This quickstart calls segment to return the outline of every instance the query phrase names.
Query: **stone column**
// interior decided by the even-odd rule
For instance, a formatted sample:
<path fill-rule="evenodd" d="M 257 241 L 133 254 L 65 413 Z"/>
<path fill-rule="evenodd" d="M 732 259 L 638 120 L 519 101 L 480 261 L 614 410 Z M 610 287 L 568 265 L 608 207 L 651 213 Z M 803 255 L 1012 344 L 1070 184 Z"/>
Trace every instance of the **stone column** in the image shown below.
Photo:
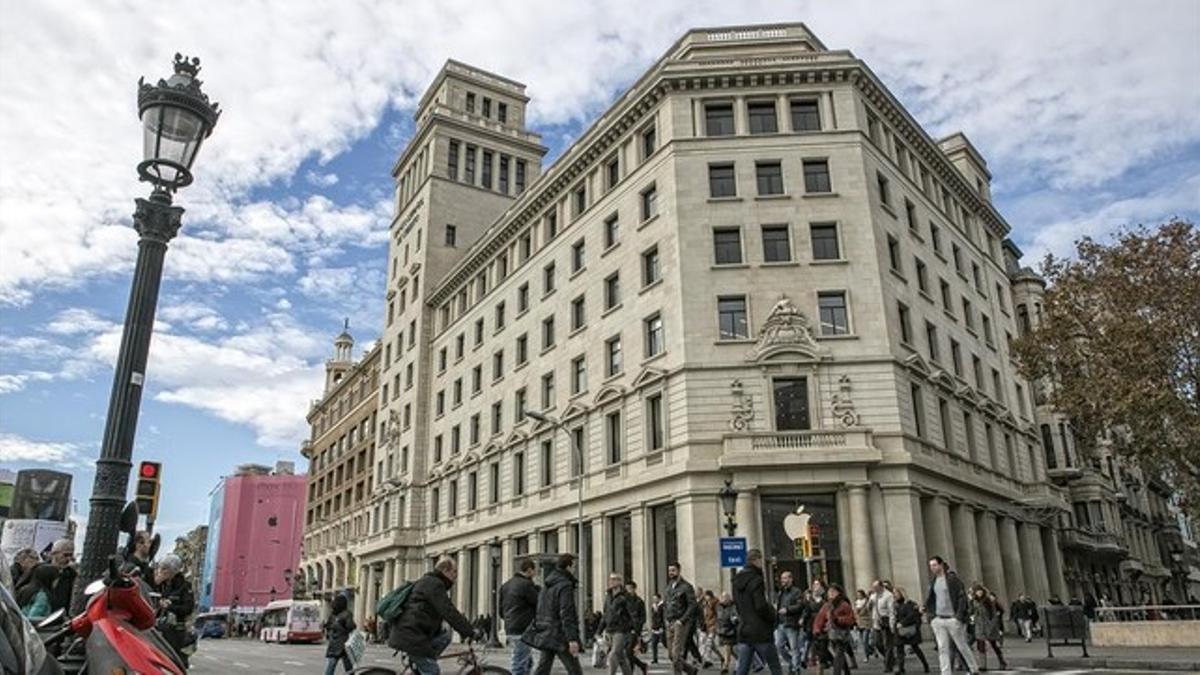
<path fill-rule="evenodd" d="M 1010 605 L 1013 596 L 1007 588 L 1004 576 L 1001 553 L 999 549 L 999 537 L 996 516 L 989 512 L 981 511 L 976 514 L 977 549 L 980 553 L 980 562 L 984 584 L 999 598 L 1006 607 Z"/>
<path fill-rule="evenodd" d="M 950 529 L 950 515 L 949 504 L 945 497 L 939 495 L 928 500 L 923 506 L 923 515 L 928 557 L 939 556 L 946 558 L 954 556 Z"/>
<path fill-rule="evenodd" d="M 506 580 L 512 577 L 516 573 L 515 560 L 515 546 L 513 537 L 506 537 L 501 542 L 501 566 L 500 571 L 502 580 Z M 567 547 L 562 550 L 566 551 Z"/>
<path fill-rule="evenodd" d="M 835 102 L 831 91 L 822 92 L 820 97 L 819 110 L 823 130 L 833 130 L 837 128 L 836 117 L 834 110 Z"/>
<path fill-rule="evenodd" d="M 723 520 L 715 490 L 710 493 L 688 495 L 676 501 L 676 522 L 679 535 L 679 561 L 683 566 L 683 575 L 695 585 L 708 589 L 720 587 L 721 572 L 718 556 L 718 540 L 723 532 L 721 528 Z"/>
<path fill-rule="evenodd" d="M 921 496 L 908 486 L 885 486 L 881 489 L 885 509 L 887 528 L 890 533 L 890 555 L 892 563 L 892 576 L 894 583 L 905 587 L 913 598 L 922 597 L 927 573 L 925 532 Z"/>
<path fill-rule="evenodd" d="M 390 559 L 385 562 L 385 571 L 384 575 L 383 588 L 382 592 L 385 594 L 390 592 L 396 587 L 395 578 L 395 573 L 397 562 L 395 559 Z"/>
<path fill-rule="evenodd" d="M 1027 587 L 1023 567 L 1023 561 L 1015 523 L 1012 518 L 1005 516 L 999 519 L 999 551 L 1002 561 L 1006 587 L 1011 597 L 1009 602 L 1019 594 L 1023 592 L 1029 595 L 1032 591 Z"/>
<path fill-rule="evenodd" d="M 883 492 L 879 485 L 873 485 L 869 490 L 868 494 L 872 539 L 876 565 L 875 575 L 884 578 L 893 578 L 895 574 L 893 570 L 889 532 L 892 528 L 886 516 Z"/>
<path fill-rule="evenodd" d="M 632 558 L 631 565 L 633 581 L 637 583 L 639 593 L 644 599 L 650 586 L 650 579 L 648 574 L 649 560 L 649 554 L 652 545 L 648 534 L 646 509 L 644 505 L 636 504 L 630 511 L 632 550 L 628 552 Z"/>
<path fill-rule="evenodd" d="M 734 100 L 733 107 L 736 134 L 740 136 L 749 135 L 748 112 L 746 106 L 746 101 L 744 96 L 738 96 Z M 704 119 L 704 115 L 702 110 L 702 122 Z"/>
<path fill-rule="evenodd" d="M 850 588 L 867 588 L 869 584 L 878 574 L 874 559 L 871 525 L 867 501 L 867 485 L 856 484 L 848 486 L 850 544 L 854 577 Z"/>
<path fill-rule="evenodd" d="M 1048 578 L 1048 588 L 1066 602 L 1070 595 L 1064 577 L 1064 568 L 1062 551 L 1056 529 L 1052 526 L 1041 528 L 1041 537 L 1046 563 L 1046 570 Z"/>
<path fill-rule="evenodd" d="M 974 510 L 971 506 L 964 504 L 958 504 L 951 508 L 951 513 L 953 525 L 953 546 L 955 553 L 955 560 L 951 562 L 952 567 L 957 569 L 959 576 L 965 584 L 971 584 L 981 579 L 981 571 L 974 517 Z"/>
<path fill-rule="evenodd" d="M 356 623 L 364 626 L 367 615 L 367 608 L 374 606 L 371 600 L 371 591 L 373 584 L 373 578 L 374 574 L 372 566 L 365 565 L 360 568 L 361 572 L 359 579 L 358 591 L 357 596 L 359 600 L 356 604 L 355 612 L 356 618 Z"/>
<path fill-rule="evenodd" d="M 608 518 L 601 516 L 593 519 L 590 524 L 592 529 L 591 542 L 592 546 L 590 558 L 592 584 L 590 590 L 590 595 L 595 611 L 600 611 L 603 606 L 603 601 L 607 580 L 607 576 L 611 571 L 609 563 Z M 587 589 L 586 580 L 581 580 L 581 584 Z"/>
<path fill-rule="evenodd" d="M 1021 523 L 1019 527 L 1021 557 L 1024 564 L 1027 591 L 1032 598 L 1040 604 L 1045 604 L 1049 595 L 1049 591 L 1040 537 L 1036 526 L 1028 523 Z"/>
<path fill-rule="evenodd" d="M 737 535 L 746 537 L 749 548 L 763 548 L 765 544 L 761 529 L 761 520 L 758 507 L 758 496 L 756 488 L 739 490 L 736 506 L 735 517 L 737 521 Z"/>

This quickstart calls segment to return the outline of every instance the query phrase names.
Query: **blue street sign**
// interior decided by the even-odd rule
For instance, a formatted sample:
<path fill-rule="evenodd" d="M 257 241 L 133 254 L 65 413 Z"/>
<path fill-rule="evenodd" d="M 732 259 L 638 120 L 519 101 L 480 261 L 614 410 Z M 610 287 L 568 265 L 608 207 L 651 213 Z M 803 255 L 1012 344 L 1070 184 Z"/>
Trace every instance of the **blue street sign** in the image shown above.
<path fill-rule="evenodd" d="M 747 541 L 745 537 L 721 537 L 719 541 L 720 551 L 720 560 L 722 568 L 744 567 L 746 565 Z"/>

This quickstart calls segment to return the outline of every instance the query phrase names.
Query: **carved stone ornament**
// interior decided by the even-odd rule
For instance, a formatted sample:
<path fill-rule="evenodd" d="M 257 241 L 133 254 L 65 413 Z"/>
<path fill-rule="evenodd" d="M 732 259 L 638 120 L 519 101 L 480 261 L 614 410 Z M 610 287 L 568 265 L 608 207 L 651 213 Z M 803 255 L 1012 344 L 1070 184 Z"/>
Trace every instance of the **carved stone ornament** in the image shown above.
<path fill-rule="evenodd" d="M 386 445 L 393 448 L 398 445 L 401 433 L 400 426 L 400 415 L 398 410 L 389 410 L 389 414 L 387 424 L 386 441 Z"/>
<path fill-rule="evenodd" d="M 851 397 L 851 381 L 848 375 L 842 375 L 839 379 L 839 390 L 832 398 L 832 412 L 835 419 L 845 427 L 854 427 L 859 425 L 859 417 Z"/>
<path fill-rule="evenodd" d="M 753 395 L 745 393 L 741 380 L 734 380 L 731 384 L 731 391 L 734 401 L 732 405 L 730 425 L 732 430 L 741 432 L 750 430 L 750 423 L 755 415 L 754 410 Z"/>
<path fill-rule="evenodd" d="M 758 361 L 782 352 L 797 353 L 808 358 L 815 358 L 819 350 L 807 318 L 786 295 L 782 295 L 769 314 L 760 331 L 755 345 L 746 355 L 747 361 Z"/>

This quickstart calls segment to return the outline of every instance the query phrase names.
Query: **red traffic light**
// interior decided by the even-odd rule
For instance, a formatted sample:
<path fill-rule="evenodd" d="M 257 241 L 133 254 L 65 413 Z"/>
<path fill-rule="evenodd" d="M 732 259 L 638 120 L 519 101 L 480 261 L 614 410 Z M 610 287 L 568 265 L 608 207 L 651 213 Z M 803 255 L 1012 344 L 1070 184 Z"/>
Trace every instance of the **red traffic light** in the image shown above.
<path fill-rule="evenodd" d="M 152 479 L 158 477 L 160 469 L 160 464 L 153 462 L 143 462 L 140 464 L 139 473 L 140 477 Z"/>

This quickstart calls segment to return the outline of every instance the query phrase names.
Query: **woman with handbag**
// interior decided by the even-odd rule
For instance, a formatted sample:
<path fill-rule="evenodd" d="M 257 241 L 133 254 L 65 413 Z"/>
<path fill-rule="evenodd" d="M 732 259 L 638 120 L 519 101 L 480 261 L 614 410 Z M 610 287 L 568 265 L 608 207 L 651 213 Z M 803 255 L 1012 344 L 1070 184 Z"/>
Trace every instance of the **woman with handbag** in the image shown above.
<path fill-rule="evenodd" d="M 893 591 L 895 602 L 894 609 L 895 660 L 898 675 L 904 673 L 905 651 L 906 647 L 919 658 L 926 674 L 930 672 L 929 664 L 920 646 L 922 640 L 921 629 L 922 616 L 919 608 L 916 603 L 907 598 L 905 590 L 901 587 L 896 587 Z"/>
<path fill-rule="evenodd" d="M 992 594 L 982 584 L 976 584 L 972 590 L 972 617 L 975 628 L 976 649 L 980 656 L 981 668 L 986 669 L 987 649 L 988 644 L 996 655 L 1002 670 L 1007 670 L 1007 664 L 1000 647 L 1003 631 L 1003 610 Z"/>
<path fill-rule="evenodd" d="M 847 651 L 853 648 L 851 634 L 856 622 L 855 610 L 839 584 L 830 584 L 826 594 L 827 599 L 814 621 L 813 626 L 814 635 L 818 636 L 820 665 L 822 674 L 826 666 L 831 664 L 833 668 L 833 675 L 842 675 L 849 672 Z"/>

